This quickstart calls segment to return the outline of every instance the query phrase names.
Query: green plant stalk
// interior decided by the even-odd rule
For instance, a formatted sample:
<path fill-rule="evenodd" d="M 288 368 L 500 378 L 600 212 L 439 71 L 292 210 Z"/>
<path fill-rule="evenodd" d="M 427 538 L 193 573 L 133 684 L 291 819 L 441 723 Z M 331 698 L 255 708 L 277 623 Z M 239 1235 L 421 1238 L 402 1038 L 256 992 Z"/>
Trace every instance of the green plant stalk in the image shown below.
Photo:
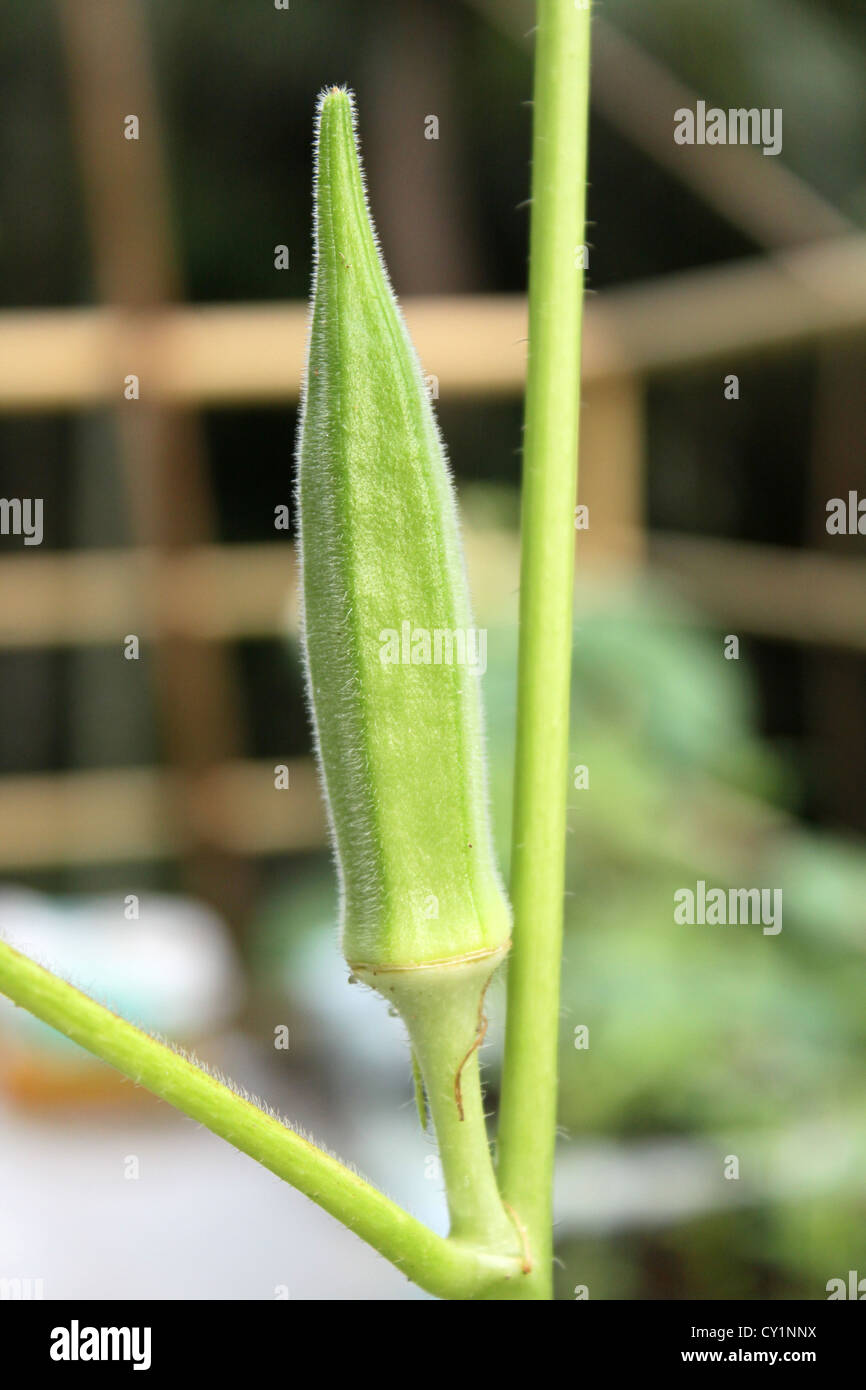
<path fill-rule="evenodd" d="M 19 1005 L 234 1146 L 289 1183 L 343 1223 L 425 1290 L 447 1299 L 475 1299 L 487 1297 L 500 1285 L 519 1280 L 519 1264 L 513 1259 L 483 1253 L 438 1236 L 348 1168 L 182 1056 L 113 1013 L 0 940 L 0 991 Z"/>
<path fill-rule="evenodd" d="M 508 976 L 507 1034 L 498 1143 L 498 1171 L 501 1191 L 527 1230 L 534 1268 L 533 1296 L 552 1297 L 552 1184 L 556 1118 L 557 1057 L 564 879 L 573 598 L 580 355 L 583 285 L 577 249 L 584 243 L 590 13 L 572 0 L 539 0 L 536 44 L 529 303 L 529 353 L 524 444 L 517 733 L 511 878 L 514 933 Z"/>
<path fill-rule="evenodd" d="M 490 1155 L 479 1075 L 479 1045 L 483 1035 L 483 1002 L 487 984 L 506 947 L 473 961 L 463 961 L 431 968 L 381 972 L 366 979 L 397 1007 L 405 1022 L 419 1067 L 439 1146 L 450 1216 L 450 1236 L 457 1242 L 515 1257 L 521 1253 L 519 1233 L 503 1208 Z"/>

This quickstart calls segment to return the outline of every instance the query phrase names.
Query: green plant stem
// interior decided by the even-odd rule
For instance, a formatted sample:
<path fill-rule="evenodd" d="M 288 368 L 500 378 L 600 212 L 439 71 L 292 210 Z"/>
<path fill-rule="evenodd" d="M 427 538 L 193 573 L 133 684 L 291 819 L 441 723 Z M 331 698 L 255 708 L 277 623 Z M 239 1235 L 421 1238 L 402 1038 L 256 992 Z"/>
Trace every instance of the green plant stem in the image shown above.
<path fill-rule="evenodd" d="M 451 1222 L 450 1237 L 470 1246 L 516 1257 L 522 1255 L 519 1234 L 502 1205 L 490 1154 L 479 1074 L 479 1046 L 483 1036 L 483 1001 L 492 972 L 504 954 L 504 949 L 438 966 L 401 970 L 357 971 L 396 1006 L 405 1022 L 420 1070 L 438 1142 Z"/>
<path fill-rule="evenodd" d="M 0 991 L 10 999 L 262 1164 L 333 1215 L 429 1292 L 448 1299 L 483 1299 L 503 1281 L 519 1280 L 519 1263 L 514 1259 L 480 1252 L 438 1236 L 349 1169 L 176 1052 L 109 1011 L 0 940 Z"/>
<path fill-rule="evenodd" d="M 527 1228 L 535 1271 L 532 1281 L 536 1297 L 551 1297 L 552 1207 L 569 729 L 581 321 L 583 286 L 578 251 L 584 240 L 589 61 L 589 11 L 568 0 L 539 0 L 536 44 L 529 303 L 529 353 L 524 445 L 517 736 L 511 894 L 515 917 L 513 950 L 509 968 L 507 1034 L 498 1148 L 498 1170 L 502 1193 Z"/>

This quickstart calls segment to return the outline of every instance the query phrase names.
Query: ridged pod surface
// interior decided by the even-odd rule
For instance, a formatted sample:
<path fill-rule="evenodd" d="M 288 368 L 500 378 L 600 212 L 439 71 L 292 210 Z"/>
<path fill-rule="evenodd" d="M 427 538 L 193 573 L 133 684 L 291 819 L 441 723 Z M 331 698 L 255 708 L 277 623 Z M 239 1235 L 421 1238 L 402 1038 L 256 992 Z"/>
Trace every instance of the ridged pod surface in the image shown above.
<path fill-rule="evenodd" d="M 479 685 L 487 637 L 473 627 L 451 478 L 422 372 L 388 280 L 369 215 L 356 140 L 353 98 L 345 89 L 331 88 L 319 100 L 315 196 L 315 279 L 298 448 L 303 624 L 308 688 L 340 877 L 342 945 L 352 969 L 367 979 L 461 960 L 501 959 L 510 937 L 510 914 L 496 866 L 489 827 Z"/>

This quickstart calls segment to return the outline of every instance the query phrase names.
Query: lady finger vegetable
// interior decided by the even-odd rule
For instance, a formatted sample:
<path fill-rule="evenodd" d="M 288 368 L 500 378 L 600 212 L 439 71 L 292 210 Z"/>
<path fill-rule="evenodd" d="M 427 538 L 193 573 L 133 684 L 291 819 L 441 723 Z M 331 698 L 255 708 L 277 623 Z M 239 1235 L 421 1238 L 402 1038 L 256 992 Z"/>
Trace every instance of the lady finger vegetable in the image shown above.
<path fill-rule="evenodd" d="M 332 87 L 320 98 L 316 174 L 316 271 L 298 454 L 304 636 L 309 692 L 340 877 L 342 946 L 353 974 L 383 993 L 404 1017 L 418 1061 L 440 1145 L 454 1237 L 480 1244 L 512 1248 L 517 1234 L 499 1198 L 488 1152 L 478 1075 L 477 1046 L 483 1031 L 483 995 L 492 973 L 509 948 L 510 914 L 494 860 L 487 809 L 479 684 L 486 637 L 472 626 L 453 492 L 443 449 L 419 365 L 386 275 L 368 212 L 355 137 L 352 94 Z"/>

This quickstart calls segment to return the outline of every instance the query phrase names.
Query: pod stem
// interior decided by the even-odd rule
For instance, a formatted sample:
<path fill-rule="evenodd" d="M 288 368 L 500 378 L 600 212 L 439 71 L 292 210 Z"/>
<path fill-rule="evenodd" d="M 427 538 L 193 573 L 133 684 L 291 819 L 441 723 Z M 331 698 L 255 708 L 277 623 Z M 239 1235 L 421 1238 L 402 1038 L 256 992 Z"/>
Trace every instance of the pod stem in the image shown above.
<path fill-rule="evenodd" d="M 405 1022 L 422 1077 L 439 1147 L 451 1223 L 450 1237 L 456 1242 L 497 1253 L 521 1257 L 520 1233 L 507 1213 L 498 1191 L 487 1134 L 480 1081 L 479 1050 L 485 1032 L 484 997 L 492 974 L 508 947 L 475 958 L 408 969 L 378 969 L 352 964 L 353 973 L 379 991 L 397 1009 Z"/>

